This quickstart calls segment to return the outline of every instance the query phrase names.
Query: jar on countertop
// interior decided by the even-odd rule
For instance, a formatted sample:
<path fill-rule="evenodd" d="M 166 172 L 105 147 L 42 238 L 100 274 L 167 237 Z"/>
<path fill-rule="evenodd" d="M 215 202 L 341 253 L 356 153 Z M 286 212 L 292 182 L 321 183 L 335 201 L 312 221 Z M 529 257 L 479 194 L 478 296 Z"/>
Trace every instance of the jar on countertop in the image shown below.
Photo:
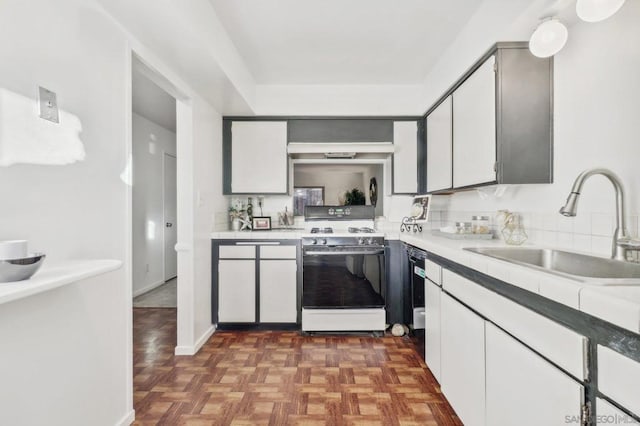
<path fill-rule="evenodd" d="M 470 222 L 456 222 L 455 225 L 456 229 L 456 233 L 461 234 L 471 234 L 472 232 L 472 223 Z"/>
<path fill-rule="evenodd" d="M 472 216 L 472 232 L 475 234 L 487 234 L 490 232 L 489 223 L 489 216 L 482 216 L 478 215 L 476 216 Z"/>

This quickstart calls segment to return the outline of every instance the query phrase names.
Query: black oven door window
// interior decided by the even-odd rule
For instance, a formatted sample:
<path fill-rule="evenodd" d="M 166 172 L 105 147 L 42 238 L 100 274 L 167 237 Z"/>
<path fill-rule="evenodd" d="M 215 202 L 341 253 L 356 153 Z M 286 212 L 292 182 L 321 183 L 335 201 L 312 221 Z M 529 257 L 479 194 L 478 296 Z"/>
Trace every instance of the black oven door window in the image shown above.
<path fill-rule="evenodd" d="M 322 254 L 318 255 L 305 255 L 303 261 L 303 307 L 332 309 L 341 308 L 377 308 L 385 306 L 385 267 L 383 254 Z"/>

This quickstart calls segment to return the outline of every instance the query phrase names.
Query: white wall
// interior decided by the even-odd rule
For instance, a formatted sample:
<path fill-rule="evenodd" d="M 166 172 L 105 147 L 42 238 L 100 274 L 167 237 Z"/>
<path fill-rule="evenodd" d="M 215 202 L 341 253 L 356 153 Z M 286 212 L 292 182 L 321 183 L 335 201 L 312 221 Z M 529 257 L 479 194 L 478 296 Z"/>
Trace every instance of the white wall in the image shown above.
<path fill-rule="evenodd" d="M 324 115 L 328 116 L 343 115 L 418 115 L 424 113 L 426 107 L 422 98 L 422 86 L 418 85 L 257 85 L 254 105 L 253 109 L 256 115 Z"/>
<path fill-rule="evenodd" d="M 138 40 L 157 55 L 187 82 L 191 88 L 197 92 L 201 98 L 220 111 L 224 110 L 226 114 L 244 115 L 252 113 L 250 106 L 254 101 L 255 83 L 253 78 L 219 20 L 209 0 L 191 0 L 187 2 L 178 2 L 171 0 L 158 0 L 151 2 L 144 0 L 96 0 Z"/>
<path fill-rule="evenodd" d="M 222 116 L 205 102 L 197 98 L 192 103 L 194 114 L 193 136 L 196 142 L 194 149 L 193 175 L 195 192 L 193 200 L 194 207 L 193 244 L 194 251 L 193 278 L 194 298 L 193 302 L 194 312 L 193 320 L 194 334 L 194 343 L 198 346 L 213 330 L 211 322 L 211 242 L 210 235 L 215 212 L 225 210 L 228 206 L 226 198 L 222 194 Z"/>
<path fill-rule="evenodd" d="M 133 118 L 133 234 L 133 293 L 134 297 L 162 284 L 165 280 L 164 265 L 164 214 L 163 171 L 164 157 L 165 153 L 176 156 L 176 134 L 141 116 L 134 113 Z"/>
<path fill-rule="evenodd" d="M 3 349 L 0 388 L 0 424 L 42 424 L 59 425 L 86 424 L 88 418 L 93 424 L 114 425 L 126 416 L 132 408 L 130 361 L 127 345 L 130 329 L 128 304 L 126 245 L 127 189 L 120 177 L 127 160 L 127 127 L 128 101 L 126 97 L 128 52 L 125 36 L 92 3 L 84 0 L 33 1 L 3 0 L 0 4 L 0 87 L 35 99 L 37 84 L 55 91 L 61 108 L 77 115 L 82 122 L 82 138 L 86 152 L 86 161 L 66 166 L 16 165 L 0 169 L 0 191 L 3 207 L 0 214 L 0 239 L 24 238 L 29 240 L 31 248 L 47 253 L 46 265 L 68 258 L 108 258 L 125 260 L 126 267 L 83 285 L 74 285 L 0 306 L 0 339 Z M 25 322 L 14 321 L 16 313 L 33 312 Z"/>
<path fill-rule="evenodd" d="M 127 317 L 120 307 L 124 302 L 122 269 L 0 306 L 0 338 L 2 342 L 2 361 L 0 365 L 0 407 L 0 425 L 47 425 L 51 426 L 90 425 L 113 426 L 122 422 L 133 407 L 125 389 L 125 382 L 132 379 L 125 376 L 124 329 L 128 326 Z"/>
<path fill-rule="evenodd" d="M 363 173 L 347 171 L 341 172 L 324 171 L 319 170 L 312 172 L 295 172 L 294 184 L 297 186 L 323 186 L 325 190 L 324 193 L 325 205 L 340 205 L 339 198 L 344 197 L 344 193 L 354 188 L 357 188 L 364 192 L 363 183 Z"/>
<path fill-rule="evenodd" d="M 569 39 L 567 45 L 555 58 L 554 183 L 549 185 L 525 185 L 514 187 L 502 198 L 482 200 L 473 192 L 459 193 L 450 197 L 447 208 L 452 218 L 460 212 L 493 211 L 502 208 L 523 212 L 533 241 L 548 245 L 557 245 L 606 255 L 610 252 L 611 236 L 613 232 L 614 192 L 610 183 L 601 177 L 594 177 L 587 182 L 581 197 L 577 218 L 562 218 L 557 212 L 566 199 L 574 179 L 582 170 L 593 167 L 606 167 L 616 172 L 626 185 L 631 222 L 629 228 L 637 233 L 637 216 L 640 211 L 640 177 L 638 170 L 640 123 L 640 44 L 634 41 L 640 40 L 640 1 L 627 1 L 620 11 L 608 20 L 594 24 L 578 21 L 569 26 Z"/>
<path fill-rule="evenodd" d="M 421 98 L 422 108 L 421 113 L 426 112 L 433 103 L 469 68 L 494 44 L 499 41 L 510 41 L 527 40 L 538 23 L 541 17 L 553 15 L 553 4 L 562 3 L 555 0 L 484 0 L 451 45 L 446 50 L 425 78 Z M 574 1 L 564 1 L 565 7 L 574 7 Z"/>
<path fill-rule="evenodd" d="M 144 75 L 140 68 L 145 67 L 140 62 L 134 60 L 132 74 L 132 108 L 134 112 L 149 120 L 174 133 L 176 132 L 176 99 Z"/>

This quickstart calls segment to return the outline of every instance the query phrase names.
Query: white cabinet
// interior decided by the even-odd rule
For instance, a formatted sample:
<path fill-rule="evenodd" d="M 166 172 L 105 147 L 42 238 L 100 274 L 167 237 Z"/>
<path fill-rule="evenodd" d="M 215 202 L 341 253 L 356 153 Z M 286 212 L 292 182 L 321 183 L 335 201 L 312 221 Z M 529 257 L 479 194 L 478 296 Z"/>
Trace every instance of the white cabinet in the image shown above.
<path fill-rule="evenodd" d="M 251 259 L 220 259 L 218 263 L 218 318 L 219 322 L 255 322 L 256 318 L 255 313 L 255 298 L 256 294 L 255 290 L 256 286 L 255 275 L 255 260 Z"/>
<path fill-rule="evenodd" d="M 598 366 L 598 389 L 605 395 L 633 413 L 640 416 L 640 391 L 639 387 L 640 381 L 640 363 L 617 352 L 611 349 L 599 345 L 597 346 Z"/>
<path fill-rule="evenodd" d="M 247 240 L 229 244 L 222 239 L 217 246 L 218 259 L 217 268 L 217 281 L 214 285 L 214 292 L 217 296 L 217 323 L 296 323 L 298 315 L 297 254 L 297 244 L 265 240 L 252 242 Z"/>
<path fill-rule="evenodd" d="M 293 260 L 260 260 L 260 305 L 259 321 L 270 323 L 295 323 L 297 319 L 297 270 L 295 257 Z"/>
<path fill-rule="evenodd" d="M 427 192 L 437 191 L 451 188 L 453 183 L 452 180 L 452 98 L 449 96 L 432 111 L 429 114 L 426 118 L 426 149 L 427 153 L 426 166 L 426 186 Z"/>
<path fill-rule="evenodd" d="M 597 426 L 612 425 L 621 425 L 636 426 L 640 425 L 640 422 L 635 420 L 634 418 L 620 410 L 606 400 L 600 398 L 596 398 L 596 411 L 597 413 L 595 425 Z"/>
<path fill-rule="evenodd" d="M 397 121 L 393 123 L 394 146 L 393 163 L 393 194 L 415 194 L 418 190 L 418 158 L 417 149 L 418 129 L 416 121 Z"/>
<path fill-rule="evenodd" d="M 461 187 L 496 181 L 496 172 L 494 168 L 496 163 L 496 91 L 494 67 L 495 56 L 491 56 L 460 86 L 453 92 L 453 183 L 455 187 Z"/>
<path fill-rule="evenodd" d="M 442 281 L 443 289 L 474 309 L 478 313 L 499 326 L 576 377 L 584 379 L 585 362 L 583 350 L 586 338 L 578 333 L 566 327 L 504 297 L 451 271 L 444 269 L 442 275 Z"/>
<path fill-rule="evenodd" d="M 441 292 L 440 287 L 428 279 L 425 279 L 425 313 L 426 317 L 425 322 L 425 361 L 428 367 L 438 382 L 441 382 Z"/>
<path fill-rule="evenodd" d="M 486 424 L 491 426 L 532 425 L 530 426 L 564 424 L 566 418 L 579 419 L 584 396 L 583 386 L 525 346 L 492 324 L 487 322 L 485 330 L 486 336 Z"/>
<path fill-rule="evenodd" d="M 288 162 L 287 151 L 287 121 L 232 121 L 231 126 L 231 164 L 230 183 L 231 193 L 239 194 L 244 193 L 254 194 L 287 193 Z"/>
<path fill-rule="evenodd" d="M 465 425 L 470 426 L 483 425 L 485 417 L 485 321 L 480 317 L 449 296 L 443 293 L 441 300 L 441 384 L 442 390 L 455 411 Z"/>

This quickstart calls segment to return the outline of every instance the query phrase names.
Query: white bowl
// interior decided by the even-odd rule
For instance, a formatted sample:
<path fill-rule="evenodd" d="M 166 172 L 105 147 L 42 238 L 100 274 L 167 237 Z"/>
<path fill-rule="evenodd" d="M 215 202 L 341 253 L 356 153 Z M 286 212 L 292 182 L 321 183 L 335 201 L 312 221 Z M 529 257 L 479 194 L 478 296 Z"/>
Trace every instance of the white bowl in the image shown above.
<path fill-rule="evenodd" d="M 43 263 L 46 255 L 42 253 L 34 253 L 19 259 L 12 259 L 0 260 L 0 283 L 7 282 L 21 281 L 28 279 L 36 273 Z"/>
<path fill-rule="evenodd" d="M 11 240 L 7 241 L 0 241 L 0 260 L 11 259 L 19 259 L 27 257 L 28 253 L 27 240 Z"/>

